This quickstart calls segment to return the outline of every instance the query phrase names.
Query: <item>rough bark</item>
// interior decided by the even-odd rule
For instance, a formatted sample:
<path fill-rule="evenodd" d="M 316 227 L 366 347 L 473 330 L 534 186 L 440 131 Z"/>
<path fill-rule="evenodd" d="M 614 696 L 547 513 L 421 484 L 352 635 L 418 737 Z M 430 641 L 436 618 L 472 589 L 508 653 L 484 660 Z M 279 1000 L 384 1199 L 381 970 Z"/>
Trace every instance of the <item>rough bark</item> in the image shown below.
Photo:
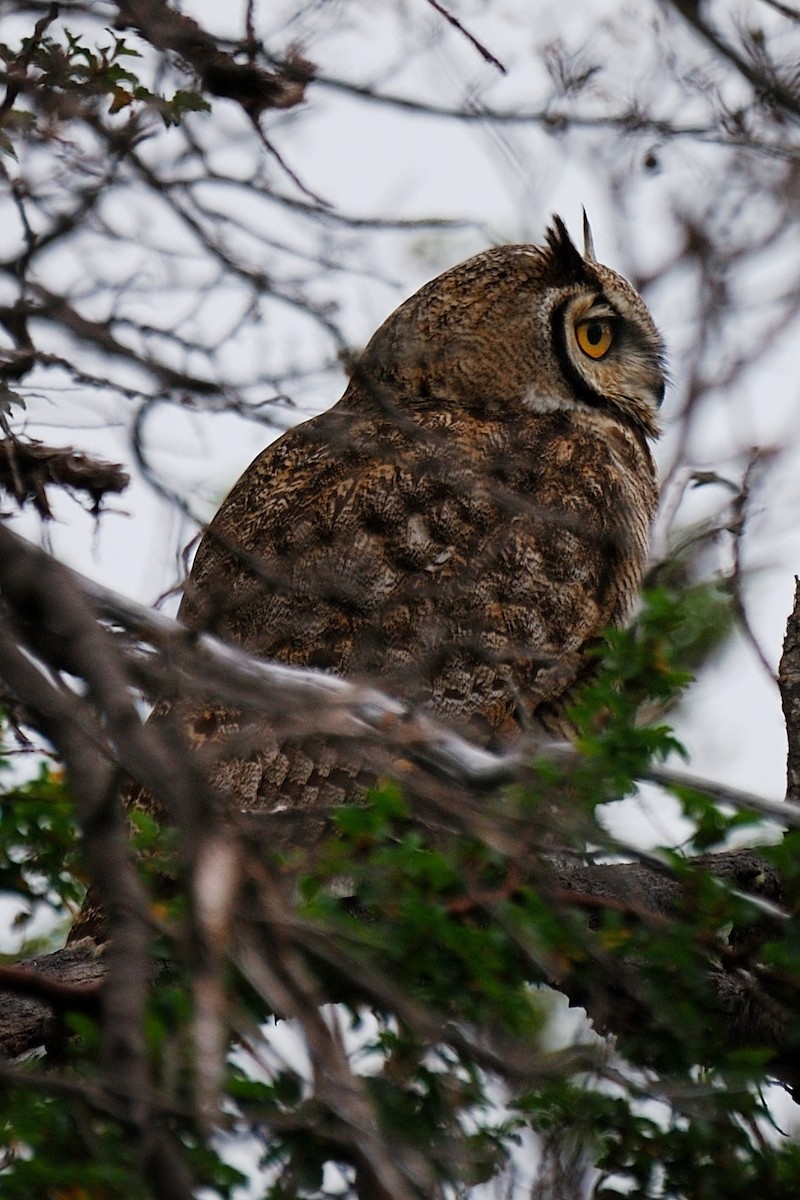
<path fill-rule="evenodd" d="M 229 52 L 221 48 L 213 37 L 195 21 L 184 14 L 177 12 L 161 0 L 118 0 L 119 25 L 133 27 L 159 51 L 172 51 L 191 66 L 197 74 L 203 89 L 210 94 L 235 100 L 254 119 L 267 109 L 283 109 L 297 106 L 304 98 L 306 85 L 313 75 L 312 65 L 297 57 L 280 71 L 269 70 L 253 61 L 240 62 Z M 253 45 L 250 49 L 253 53 L 259 48 Z"/>
<path fill-rule="evenodd" d="M 787 800 L 796 801 L 800 796 L 800 579 L 796 578 L 796 586 L 793 610 L 788 619 L 778 677 L 786 725 L 788 746 L 787 761 Z"/>
<path fill-rule="evenodd" d="M 61 1014 L 67 1011 L 97 1011 L 100 989 L 105 973 L 102 949 L 92 942 L 85 940 L 50 954 L 30 959 L 23 966 L 0 969 L 0 987 L 3 993 L 0 1008 L 0 1049 L 8 1058 L 20 1055 L 39 1046 L 52 1043 L 62 1029 Z"/>
<path fill-rule="evenodd" d="M 47 486 L 53 484 L 88 495 L 94 511 L 98 511 L 104 496 L 110 493 L 119 494 L 128 486 L 129 476 L 121 466 L 90 457 L 71 448 L 50 447 L 36 442 L 24 442 L 18 439 L 7 438 L 0 440 L 0 487 L 12 495 L 20 505 L 31 500 L 42 516 L 52 516 L 46 493 Z"/>

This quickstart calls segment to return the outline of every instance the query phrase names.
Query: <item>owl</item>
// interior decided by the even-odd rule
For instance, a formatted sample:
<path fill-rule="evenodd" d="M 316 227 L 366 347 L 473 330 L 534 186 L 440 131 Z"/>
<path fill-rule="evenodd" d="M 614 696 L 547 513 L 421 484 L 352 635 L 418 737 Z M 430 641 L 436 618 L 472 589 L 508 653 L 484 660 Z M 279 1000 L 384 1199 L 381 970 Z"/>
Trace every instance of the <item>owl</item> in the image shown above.
<path fill-rule="evenodd" d="M 276 440 L 244 471 L 200 543 L 179 616 L 189 626 L 210 631 L 262 658 L 373 682 L 488 748 L 509 747 L 528 731 L 563 731 L 563 708 L 586 667 L 586 649 L 606 626 L 626 621 L 640 583 L 658 491 L 648 440 L 656 437 L 665 383 L 662 342 L 644 302 L 622 277 L 594 260 L 590 239 L 582 256 L 556 216 L 543 245 L 506 245 L 483 252 L 430 281 L 388 317 L 369 342 L 339 403 Z M 185 702 L 178 715 L 192 742 L 213 760 L 213 783 L 238 810 L 324 812 L 361 794 L 377 770 L 344 745 L 286 735 L 266 723 L 244 753 L 240 715 L 220 705 Z"/>

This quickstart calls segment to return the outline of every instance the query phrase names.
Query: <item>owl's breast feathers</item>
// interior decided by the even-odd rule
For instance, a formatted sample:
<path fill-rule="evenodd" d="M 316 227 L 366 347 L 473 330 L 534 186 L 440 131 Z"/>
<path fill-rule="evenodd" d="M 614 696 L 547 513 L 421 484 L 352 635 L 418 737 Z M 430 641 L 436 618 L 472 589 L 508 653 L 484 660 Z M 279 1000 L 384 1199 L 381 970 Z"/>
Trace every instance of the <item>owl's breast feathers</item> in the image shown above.
<path fill-rule="evenodd" d="M 640 580 L 657 493 L 652 459 L 641 433 L 599 413 L 508 414 L 492 419 L 439 409 L 417 413 L 413 424 L 361 411 L 349 392 L 337 407 L 283 436 L 255 461 L 233 490 L 201 542 L 182 608 L 182 620 L 232 639 L 260 657 L 378 680 L 387 691 L 428 707 L 462 731 L 487 743 L 507 742 L 536 719 L 543 721 L 576 680 L 587 644 L 606 626 L 626 618 Z M 248 766 L 250 784 L 236 802 L 245 807 L 267 806 L 288 788 L 318 794 L 319 768 L 336 772 L 337 756 L 329 749 L 274 745 Z M 241 763 L 233 787 L 242 793 Z M 288 778 L 303 760 L 294 785 Z"/>

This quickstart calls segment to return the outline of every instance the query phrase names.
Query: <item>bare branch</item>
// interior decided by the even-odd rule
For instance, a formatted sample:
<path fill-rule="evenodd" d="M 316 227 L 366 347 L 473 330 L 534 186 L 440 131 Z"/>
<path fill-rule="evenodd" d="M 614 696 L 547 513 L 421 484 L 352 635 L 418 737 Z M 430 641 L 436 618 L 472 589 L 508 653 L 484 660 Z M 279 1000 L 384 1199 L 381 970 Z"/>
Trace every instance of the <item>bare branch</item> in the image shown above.
<path fill-rule="evenodd" d="M 687 788 L 698 792 L 721 804 L 729 805 L 740 810 L 756 812 L 782 825 L 795 828 L 800 827 L 800 804 L 770 800 L 745 791 L 733 788 L 683 772 L 651 764 L 641 778 L 672 788 Z"/>
<path fill-rule="evenodd" d="M 11 994 L 24 995 L 44 1001 L 58 1008 L 95 1013 L 99 1011 L 98 999 L 100 990 L 96 981 L 76 983 L 69 982 L 60 977 L 54 977 L 52 971 L 36 969 L 31 963 L 25 966 L 0 966 L 0 990 Z"/>
<path fill-rule="evenodd" d="M 263 662 L 208 634 L 191 631 L 173 619 L 126 598 L 49 558 L 0 526 L 0 545 L 15 546 L 19 553 L 30 555 L 49 563 L 49 569 L 83 591 L 100 615 L 168 654 L 172 679 L 182 674 L 222 700 L 286 717 L 295 706 L 302 713 L 303 728 L 340 737 L 360 738 L 392 746 L 441 778 L 473 788 L 489 790 L 526 778 L 529 764 L 536 754 L 566 766 L 578 761 L 577 751 L 567 743 L 535 741 L 500 755 L 475 745 L 438 722 L 374 688 L 316 670 Z M 774 801 L 689 774 L 652 764 L 643 778 L 670 787 L 689 787 L 725 804 L 758 812 L 789 826 L 800 826 L 800 806 Z M 82 673 L 87 664 L 72 663 L 72 668 Z"/>
<path fill-rule="evenodd" d="M 107 969 L 102 949 L 92 942 L 84 941 L 47 955 L 37 957 L 20 966 L 4 967 L 0 970 L 3 1001 L 0 1005 L 0 1052 L 9 1057 L 15 1057 L 52 1040 L 57 1034 L 60 1018 L 67 1011 L 96 1012 L 99 1006 L 99 991 Z"/>
<path fill-rule="evenodd" d="M 672 6 L 684 19 L 712 48 L 717 54 L 732 64 L 739 74 L 751 84 L 757 93 L 788 113 L 795 117 L 800 117 L 800 97 L 782 82 L 773 71 L 768 72 L 755 66 L 744 58 L 715 31 L 704 18 L 698 0 L 671 0 Z"/>
<path fill-rule="evenodd" d="M 485 61 L 496 67 L 503 75 L 507 74 L 507 69 L 474 35 L 470 33 L 458 19 L 437 0 L 427 0 L 428 4 L 469 41 Z"/>
<path fill-rule="evenodd" d="M 800 579 L 796 578 L 794 605 L 787 622 L 785 639 L 779 669 L 779 684 L 788 738 L 787 771 L 787 797 L 796 804 L 800 799 Z"/>
<path fill-rule="evenodd" d="M 11 493 L 21 505 L 31 499 L 39 513 L 46 518 L 52 516 L 46 493 L 46 486 L 51 484 L 87 493 L 92 502 L 93 511 L 98 513 L 103 498 L 107 493 L 119 494 L 128 486 L 129 476 L 119 464 L 108 463 L 84 454 L 71 448 L 54 448 L 35 442 L 23 442 L 15 438 L 7 438 L 0 441 L 0 486 Z"/>
<path fill-rule="evenodd" d="M 11 64 L 5 94 L 0 105 L 0 130 L 3 127 L 23 86 L 27 71 L 46 30 L 58 18 L 59 4 L 51 3 L 46 13 L 36 23 L 31 37 L 26 47 Z"/>
<path fill-rule="evenodd" d="M 753 449 L 739 489 L 732 502 L 732 518 L 728 527 L 733 537 L 733 570 L 729 582 L 735 610 L 744 634 L 753 649 L 758 660 L 770 679 L 777 682 L 775 672 L 768 660 L 752 628 L 745 605 L 742 586 L 743 574 L 742 559 L 743 543 L 754 476 L 758 468 L 763 466 L 773 455 L 767 450 Z"/>

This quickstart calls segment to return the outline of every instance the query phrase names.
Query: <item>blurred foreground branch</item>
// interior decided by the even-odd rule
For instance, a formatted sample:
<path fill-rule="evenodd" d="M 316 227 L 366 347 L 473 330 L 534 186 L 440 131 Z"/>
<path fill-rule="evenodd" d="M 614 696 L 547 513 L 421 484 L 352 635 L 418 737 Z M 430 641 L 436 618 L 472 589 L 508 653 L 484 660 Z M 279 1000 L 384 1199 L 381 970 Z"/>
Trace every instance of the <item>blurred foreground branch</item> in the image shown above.
<path fill-rule="evenodd" d="M 175 53 L 195 70 L 204 90 L 213 95 L 234 100 L 255 120 L 267 109 L 285 109 L 295 107 L 304 99 L 307 82 L 313 77 L 313 66 L 298 56 L 285 64 L 281 72 L 271 71 L 253 61 L 242 62 L 232 53 L 220 47 L 215 39 L 192 18 L 171 8 L 164 0 L 117 0 L 120 27 L 133 27 L 156 49 Z M 251 54 L 257 47 L 250 47 Z"/>
<path fill-rule="evenodd" d="M 50 674 L 64 670 L 88 682 L 90 702 L 66 698 L 25 660 L 5 652 L 0 660 L 4 683 L 30 720 L 63 753 L 79 798 L 85 761 L 70 767 L 73 737 L 110 766 L 117 762 L 160 797 L 184 836 L 183 857 L 204 880 L 199 893 L 210 898 L 219 889 L 220 847 L 232 849 L 231 892 L 220 908 L 202 904 L 197 934 L 212 963 L 230 939 L 229 927 L 243 880 L 259 886 L 260 903 L 238 934 L 243 966 L 254 978 L 269 970 L 259 950 L 258 921 L 280 932 L 288 953 L 309 955 L 333 965 L 326 926 L 296 917 L 281 882 L 272 881 L 248 846 L 262 836 L 270 840 L 269 820 L 242 825 L 241 842 L 220 835 L 227 818 L 216 812 L 194 757 L 181 744 L 169 745 L 155 725 L 143 726 L 130 707 L 135 681 L 146 677 L 155 688 L 169 675 L 173 688 L 202 690 L 244 709 L 253 709 L 318 735 L 355 738 L 386 751 L 415 798 L 438 813 L 438 821 L 512 846 L 515 835 L 487 800 L 500 785 L 523 781 L 535 790 L 534 751 L 555 765 L 580 767 L 580 756 L 569 747 L 540 745 L 502 755 L 487 752 L 375 689 L 317 672 L 260 662 L 206 634 L 199 634 L 79 576 L 0 526 L 0 593 L 30 656 L 37 658 Z M 600 913 L 616 912 L 642 927 L 676 923 L 692 900 L 694 870 L 705 872 L 754 903 L 766 931 L 783 922 L 778 875 L 756 851 L 738 850 L 697 857 L 679 877 L 669 864 L 646 858 L 634 863 L 594 864 L 577 855 L 534 844 L 515 859 L 516 876 L 506 885 L 506 899 L 533 882 L 555 908 L 582 912 L 591 925 Z M 102 979 L 101 1003 L 108 1005 L 109 971 L 125 945 L 123 980 L 130 980 L 130 920 L 146 932 L 133 895 L 120 906 L 117 873 L 128 870 L 110 843 L 104 851 L 105 903 L 110 905 L 111 960 L 89 939 L 34 961 L 0 985 L 28 998 L 7 1006 L 0 1041 L 6 1053 L 17 1053 L 52 1038 L 61 1011 L 96 1003 L 98 982 Z M 749 954 L 717 944 L 706 980 L 732 1046 L 769 1046 L 775 1071 L 791 1085 L 799 1082 L 787 1033 L 790 1024 L 783 991 L 769 972 L 754 968 Z M 598 1026 L 624 1035 L 635 1030 L 647 1005 L 633 961 L 623 969 L 617 958 L 605 971 L 599 959 L 591 976 L 540 963 L 532 977 L 555 985 L 588 1010 Z M 335 967 L 375 1003 L 388 1002 L 380 981 L 346 955 Z M 708 785 L 718 800 L 779 815 L 782 806 Z M 281 1012 L 300 1003 L 292 988 L 270 976 L 264 991 Z M 92 829 L 111 798 L 105 797 L 95 817 L 88 792 L 84 821 L 87 865 L 95 870 Z M 800 622 L 800 598 L 789 625 L 795 636 Z M 798 823 L 797 811 L 785 805 L 786 824 Z M 80 993 L 58 988 L 61 983 L 85 985 Z M 124 942 L 114 942 L 114 911 Z M 119 1019 L 131 1016 L 128 995 Z M 464 910 L 487 903 L 478 895 Z M 326 999 L 315 987 L 313 1004 Z"/>

